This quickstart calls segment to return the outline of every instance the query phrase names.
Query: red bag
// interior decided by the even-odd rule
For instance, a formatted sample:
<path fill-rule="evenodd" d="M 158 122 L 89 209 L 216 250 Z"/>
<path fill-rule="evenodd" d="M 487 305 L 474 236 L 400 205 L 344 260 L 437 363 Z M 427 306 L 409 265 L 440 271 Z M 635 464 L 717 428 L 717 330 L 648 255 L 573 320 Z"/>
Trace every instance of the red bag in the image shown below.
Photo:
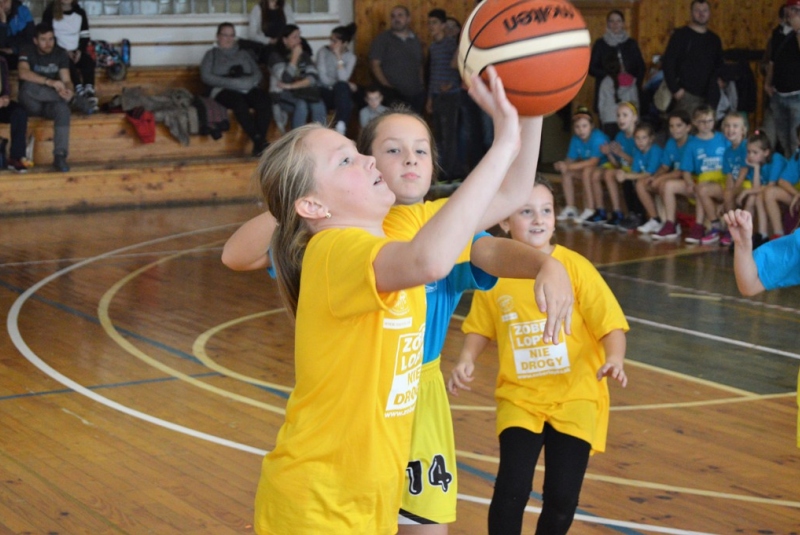
<path fill-rule="evenodd" d="M 145 144 L 155 142 L 156 131 L 155 120 L 153 113 L 141 107 L 138 107 L 130 110 L 126 113 L 127 120 L 133 125 L 140 139 Z"/>

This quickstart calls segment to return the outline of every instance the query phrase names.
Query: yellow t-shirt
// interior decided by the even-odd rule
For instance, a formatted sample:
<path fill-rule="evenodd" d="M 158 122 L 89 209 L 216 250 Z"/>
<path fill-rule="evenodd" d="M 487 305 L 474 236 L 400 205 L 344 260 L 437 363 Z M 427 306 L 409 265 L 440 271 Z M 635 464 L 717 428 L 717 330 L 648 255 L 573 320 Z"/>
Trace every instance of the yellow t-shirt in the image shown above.
<path fill-rule="evenodd" d="M 296 386 L 287 403 L 286 420 L 278 434 L 275 449 L 264 458 L 255 506 L 255 529 L 258 534 L 284 535 L 334 533 L 395 534 L 404 473 L 408 458 L 412 422 L 421 368 L 425 319 L 425 295 L 423 287 L 385 294 L 377 293 L 373 262 L 379 250 L 390 240 L 356 229 L 322 231 L 311 239 L 304 257 L 295 338 Z"/>
<path fill-rule="evenodd" d="M 544 344 L 541 339 L 546 317 L 536 305 L 530 280 L 518 279 L 500 279 L 494 288 L 485 292 L 475 292 L 470 312 L 463 325 L 464 333 L 476 333 L 497 341 L 500 363 L 495 395 L 497 402 L 497 433 L 509 427 L 521 427 L 540 434 L 546 421 L 557 430 L 589 442 L 593 451 L 604 451 L 608 426 L 609 398 L 606 380 L 598 381 L 595 374 L 605 362 L 605 354 L 600 339 L 614 329 L 629 330 L 628 324 L 616 299 L 602 277 L 587 259 L 575 252 L 557 245 L 551 255 L 564 265 L 573 284 L 575 299 L 572 317 L 572 334 L 565 338 L 563 332 L 560 344 Z"/>

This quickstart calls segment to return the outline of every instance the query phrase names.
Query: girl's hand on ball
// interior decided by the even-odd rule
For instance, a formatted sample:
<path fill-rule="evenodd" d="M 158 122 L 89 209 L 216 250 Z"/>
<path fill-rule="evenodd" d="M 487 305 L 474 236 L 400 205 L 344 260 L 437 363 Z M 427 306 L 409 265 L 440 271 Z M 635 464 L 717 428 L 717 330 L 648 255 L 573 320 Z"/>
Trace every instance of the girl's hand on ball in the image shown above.
<path fill-rule="evenodd" d="M 517 152 L 521 146 L 519 116 L 516 109 L 507 99 L 502 82 L 493 66 L 489 66 L 486 70 L 489 79 L 488 88 L 479 76 L 473 76 L 469 91 L 470 95 L 482 109 L 492 116 L 495 130 L 495 143 L 511 143 Z"/>

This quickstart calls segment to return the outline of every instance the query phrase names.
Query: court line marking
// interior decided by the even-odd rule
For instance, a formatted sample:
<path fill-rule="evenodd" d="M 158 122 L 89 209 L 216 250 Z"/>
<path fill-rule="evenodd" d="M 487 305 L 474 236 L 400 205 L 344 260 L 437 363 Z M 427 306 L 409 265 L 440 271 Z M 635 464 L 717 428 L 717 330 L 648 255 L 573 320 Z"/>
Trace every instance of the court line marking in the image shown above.
<path fill-rule="evenodd" d="M 208 355 L 205 348 L 208 341 L 219 332 L 237 324 L 286 311 L 286 308 L 278 308 L 249 315 L 234 319 L 211 328 L 199 335 L 194 342 L 192 350 L 195 357 L 209 368 L 229 377 L 248 383 L 271 388 L 291 393 L 293 388 L 278 384 L 259 380 L 252 377 L 241 374 L 219 364 Z"/>
<path fill-rule="evenodd" d="M 646 481 L 595 474 L 587 471 L 585 478 L 605 483 L 654 490 L 679 493 L 691 495 L 761 504 L 800 508 L 800 502 L 787 500 L 774 499 L 713 491 L 657 483 Z M 477 460 L 494 464 L 499 464 L 498 457 L 460 450 L 456 450 L 456 458 Z M 544 472 L 544 466 L 536 465 L 536 471 Z"/>
<path fill-rule="evenodd" d="M 0 269 L 8 267 L 25 267 L 42 265 L 59 264 L 75 262 L 86 260 L 87 257 L 74 257 L 72 258 L 62 258 L 43 260 L 27 261 L 0 263 Z M 172 254 L 186 250 L 184 249 L 176 250 L 172 250 L 158 251 L 117 255 L 113 255 L 115 259 L 127 259 Z M 204 251 L 222 251 L 222 246 L 217 247 L 209 247 Z"/>
<path fill-rule="evenodd" d="M 138 411 L 95 393 L 62 374 L 43 361 L 26 343 L 19 329 L 19 317 L 21 309 L 25 302 L 40 289 L 50 282 L 68 273 L 98 260 L 112 256 L 116 253 L 155 243 L 211 231 L 221 227 L 211 227 L 206 229 L 189 231 L 128 246 L 93 257 L 58 271 L 43 279 L 26 290 L 16 299 L 9 310 L 6 323 L 11 341 L 25 358 L 44 373 L 72 390 L 109 408 L 162 427 L 196 438 L 234 449 L 264 456 L 267 451 L 202 432 Z M 460 454 L 466 457 L 473 454 L 461 452 Z M 587 473 L 587 477 L 603 477 Z M 659 485 L 644 482 L 649 485 Z M 694 533 L 692 532 L 676 532 L 680 533 Z"/>
<path fill-rule="evenodd" d="M 625 521 L 613 520 L 577 513 L 574 518 L 575 520 L 590 523 L 618 527 L 634 529 L 645 532 L 662 533 L 674 535 L 715 535 L 712 533 L 684 530 L 680 529 L 663 527 Z M 491 500 L 489 499 L 458 493 L 457 496 L 460 500 L 485 505 L 489 505 Z M 525 511 L 531 513 L 541 513 L 541 508 L 529 505 L 525 507 Z"/>
<path fill-rule="evenodd" d="M 644 369 L 657 373 L 705 386 L 746 397 L 758 398 L 759 394 L 709 380 L 693 376 L 665 368 L 635 360 L 625 358 L 625 364 Z"/>
<path fill-rule="evenodd" d="M 129 273 L 120 279 L 105 292 L 101 298 L 98 307 L 98 316 L 101 326 L 109 337 L 128 353 L 154 368 L 166 374 L 177 378 L 191 385 L 232 400 L 278 414 L 285 415 L 285 409 L 268 403 L 263 402 L 214 386 L 175 369 L 150 356 L 135 346 L 119 333 L 109 315 L 111 303 L 116 295 L 127 283 L 155 267 L 179 257 L 203 248 L 202 246 L 161 258 Z"/>

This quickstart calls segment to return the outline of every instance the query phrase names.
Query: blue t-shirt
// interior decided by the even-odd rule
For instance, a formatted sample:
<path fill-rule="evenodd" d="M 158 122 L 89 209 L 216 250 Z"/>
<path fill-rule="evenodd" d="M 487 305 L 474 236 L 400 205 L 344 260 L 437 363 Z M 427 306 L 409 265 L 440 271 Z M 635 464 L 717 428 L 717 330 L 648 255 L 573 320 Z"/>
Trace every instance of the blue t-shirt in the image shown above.
<path fill-rule="evenodd" d="M 608 143 L 609 139 L 604 132 L 597 129 L 593 129 L 587 141 L 582 140 L 576 135 L 572 136 L 568 149 L 567 158 L 573 161 L 584 161 L 594 157 L 599 157 L 599 164 L 607 163 L 607 157 L 601 152 L 600 147 Z"/>
<path fill-rule="evenodd" d="M 669 138 L 662 152 L 662 157 L 661 164 L 670 170 L 679 169 L 682 158 L 685 150 L 693 136 L 690 135 L 685 143 L 680 147 L 677 145 L 677 141 L 673 138 Z"/>
<path fill-rule="evenodd" d="M 800 285 L 800 232 L 796 231 L 791 234 L 778 239 L 767 242 L 753 252 L 759 278 L 765 288 L 769 290 L 791 286 Z"/>
<path fill-rule="evenodd" d="M 633 173 L 641 173 L 643 172 L 652 175 L 660 168 L 662 160 L 662 148 L 653 143 L 647 153 L 643 153 L 636 147 L 634 147 L 633 158 L 633 162 L 631 168 Z"/>
<path fill-rule="evenodd" d="M 635 146 L 634 136 L 632 134 L 630 137 L 626 136 L 624 132 L 621 131 L 616 134 L 614 141 L 618 143 L 621 147 L 623 151 L 627 155 L 632 158 L 636 147 Z"/>
<path fill-rule="evenodd" d="M 434 361 L 440 356 L 452 316 L 464 291 L 469 290 L 489 290 L 496 284 L 497 278 L 488 274 L 470 263 L 466 262 L 455 265 L 447 277 L 438 281 L 425 285 L 427 305 L 426 322 L 426 328 L 424 340 L 423 364 Z M 490 235 L 485 232 L 474 235 L 473 243 L 479 239 Z"/>
<path fill-rule="evenodd" d="M 746 141 L 742 141 L 736 149 L 732 145 L 727 148 L 723 157 L 723 173 L 727 176 L 728 174 L 732 175 L 734 181 L 737 179 L 741 169 L 747 163 L 745 163 L 747 156 L 747 145 Z"/>
<path fill-rule="evenodd" d="M 786 159 L 781 153 L 773 153 L 772 156 L 771 161 L 761 165 L 760 172 L 761 177 L 760 178 L 762 186 L 768 184 L 777 182 L 786 165 Z M 754 174 L 754 169 L 748 165 L 748 172 L 745 180 L 752 183 Z"/>
<path fill-rule="evenodd" d="M 798 150 L 788 159 L 782 173 L 779 177 L 797 188 L 800 183 L 800 171 L 799 167 L 800 161 L 800 150 Z"/>
<path fill-rule="evenodd" d="M 687 171 L 701 178 L 706 178 L 702 175 L 717 175 L 722 176 L 723 157 L 727 148 L 730 144 L 726 138 L 719 132 L 714 132 L 714 136 L 710 139 L 704 140 L 693 136 L 686 144 L 680 165 L 681 171 Z"/>

